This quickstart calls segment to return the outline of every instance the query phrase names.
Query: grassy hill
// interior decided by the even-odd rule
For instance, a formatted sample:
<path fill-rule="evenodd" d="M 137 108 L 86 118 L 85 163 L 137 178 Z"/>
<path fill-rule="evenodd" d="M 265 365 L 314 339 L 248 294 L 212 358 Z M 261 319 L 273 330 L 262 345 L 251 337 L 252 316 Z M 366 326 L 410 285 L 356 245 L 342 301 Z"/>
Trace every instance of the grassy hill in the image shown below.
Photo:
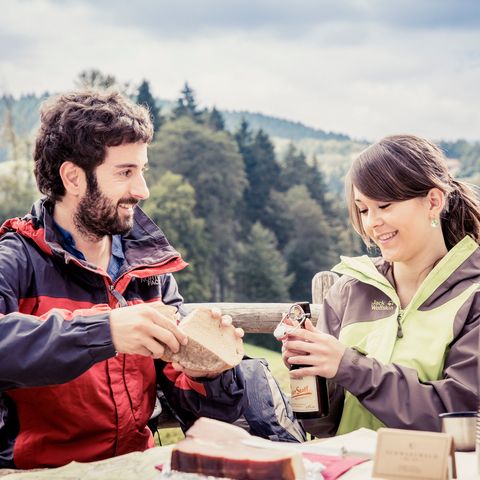
<path fill-rule="evenodd" d="M 351 139 L 346 135 L 338 133 L 327 132 L 322 130 L 309 127 L 301 123 L 257 113 L 245 111 L 221 111 L 225 121 L 226 128 L 231 131 L 236 131 L 244 118 L 250 125 L 253 130 L 257 130 L 261 129 L 271 136 L 276 137 L 289 139 L 293 141 L 297 141 L 306 138 L 321 140 L 331 140 L 347 141 Z"/>

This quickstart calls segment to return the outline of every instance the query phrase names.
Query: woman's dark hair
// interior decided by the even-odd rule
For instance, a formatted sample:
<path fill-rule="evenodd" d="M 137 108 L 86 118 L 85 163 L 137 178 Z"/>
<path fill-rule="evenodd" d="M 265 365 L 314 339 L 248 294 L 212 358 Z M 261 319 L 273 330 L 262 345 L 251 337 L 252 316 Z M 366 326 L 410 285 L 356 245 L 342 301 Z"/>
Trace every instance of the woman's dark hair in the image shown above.
<path fill-rule="evenodd" d="M 93 173 L 94 169 L 104 161 L 107 147 L 139 142 L 148 143 L 152 140 L 153 132 L 152 123 L 147 109 L 134 103 L 115 91 L 80 90 L 54 97 L 44 102 L 41 108 L 41 122 L 36 140 L 34 152 L 34 172 L 39 190 L 52 200 L 57 200 L 64 196 L 65 191 L 59 171 L 63 162 L 70 161 L 81 167 L 89 175 Z"/>
<path fill-rule="evenodd" d="M 468 234 L 480 244 L 480 203 L 474 192 L 466 183 L 455 180 L 450 173 L 443 153 L 437 146 L 425 139 L 411 135 L 396 135 L 387 137 L 372 145 L 365 150 L 356 158 L 351 166 L 346 179 L 346 195 L 351 221 L 354 228 L 368 245 L 369 240 L 363 226 L 359 211 L 355 203 L 353 187 L 357 188 L 363 195 L 378 201 L 402 201 L 420 197 L 425 197 L 432 188 L 438 188 L 446 194 L 446 204 L 440 218 L 446 245 L 449 250 Z"/>

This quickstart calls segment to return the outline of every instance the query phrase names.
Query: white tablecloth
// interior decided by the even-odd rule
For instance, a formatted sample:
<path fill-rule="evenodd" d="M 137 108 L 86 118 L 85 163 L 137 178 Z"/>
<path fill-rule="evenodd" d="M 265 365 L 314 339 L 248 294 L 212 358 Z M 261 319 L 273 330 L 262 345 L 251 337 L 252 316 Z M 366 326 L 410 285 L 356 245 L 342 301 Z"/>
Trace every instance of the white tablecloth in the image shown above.
<path fill-rule="evenodd" d="M 15 473 L 1 478 L 7 480 L 120 480 L 160 480 L 165 477 L 153 467 L 169 461 L 172 446 L 153 448 L 141 453 L 137 452 L 97 462 L 87 463 L 81 463 L 73 462 L 61 468 L 31 472 Z M 475 452 L 464 453 L 456 452 L 457 478 L 463 480 L 478 480 L 480 476 L 477 472 L 477 462 Z M 341 480 L 362 480 L 371 479 L 373 461 L 368 461 L 355 467 L 341 477 Z M 169 479 L 175 480 L 175 477 L 185 479 L 186 475 L 171 475 Z"/>

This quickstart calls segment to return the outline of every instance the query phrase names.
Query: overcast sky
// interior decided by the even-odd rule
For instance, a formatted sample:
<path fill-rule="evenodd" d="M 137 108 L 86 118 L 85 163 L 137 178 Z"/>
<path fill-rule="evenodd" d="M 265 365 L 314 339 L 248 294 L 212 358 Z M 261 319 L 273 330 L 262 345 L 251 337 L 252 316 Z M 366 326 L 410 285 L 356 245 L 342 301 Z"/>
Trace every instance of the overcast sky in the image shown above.
<path fill-rule="evenodd" d="M 76 0 L 2 0 L 0 4 L 0 93 L 20 93 L 68 90 L 74 86 L 73 80 L 81 70 L 95 68 L 116 76 L 118 80 L 138 83 L 144 78 L 150 81 L 154 95 L 164 99 L 175 99 L 186 80 L 195 89 L 199 105 L 232 110 L 249 110 L 302 122 L 312 127 L 348 134 L 355 138 L 375 140 L 386 134 L 410 132 L 433 138 L 480 140 L 480 0 L 472 0 Z"/>

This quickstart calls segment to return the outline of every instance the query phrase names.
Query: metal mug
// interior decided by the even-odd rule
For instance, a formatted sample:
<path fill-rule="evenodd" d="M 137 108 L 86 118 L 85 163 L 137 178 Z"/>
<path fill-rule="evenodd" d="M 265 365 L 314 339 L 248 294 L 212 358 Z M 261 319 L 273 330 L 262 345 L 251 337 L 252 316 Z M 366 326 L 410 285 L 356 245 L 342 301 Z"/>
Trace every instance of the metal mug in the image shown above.
<path fill-rule="evenodd" d="M 460 451 L 475 451 L 476 429 L 476 421 L 477 411 L 464 411 L 462 412 L 451 412 L 439 414 L 442 424 L 442 431 L 453 436 L 455 450 Z"/>

